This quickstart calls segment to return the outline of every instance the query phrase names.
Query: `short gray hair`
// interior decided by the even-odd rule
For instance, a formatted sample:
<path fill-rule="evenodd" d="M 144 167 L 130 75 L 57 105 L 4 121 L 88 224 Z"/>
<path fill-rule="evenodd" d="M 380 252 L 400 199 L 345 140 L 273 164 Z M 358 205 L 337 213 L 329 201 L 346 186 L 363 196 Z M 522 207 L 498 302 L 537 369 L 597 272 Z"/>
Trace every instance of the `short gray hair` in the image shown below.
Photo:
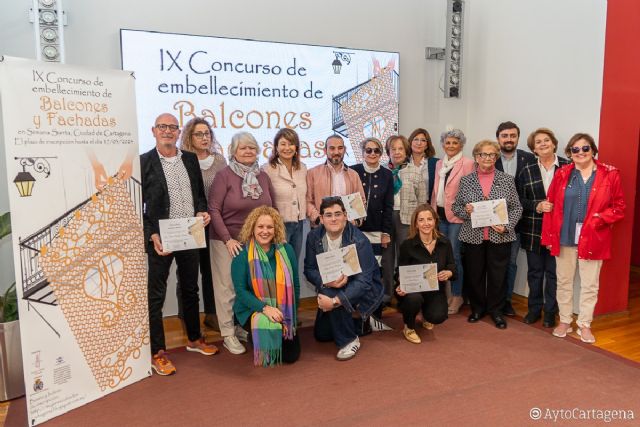
<path fill-rule="evenodd" d="M 368 137 L 370 138 L 365 138 L 361 143 L 360 145 L 361 151 L 364 151 L 367 143 L 372 142 L 376 144 L 380 150 L 382 155 L 383 150 L 383 146 L 382 142 L 378 139 L 374 137 Z"/>
<path fill-rule="evenodd" d="M 441 145 L 444 145 L 446 138 L 454 138 L 458 139 L 462 146 L 464 146 L 466 142 L 466 137 L 463 132 L 459 129 L 452 129 L 441 133 L 440 140 Z"/>
<path fill-rule="evenodd" d="M 229 157 L 232 158 L 234 157 L 237 150 L 238 146 L 242 143 L 255 147 L 257 153 L 259 150 L 259 146 L 255 138 L 251 133 L 247 132 L 239 132 L 234 134 L 231 140 L 231 143 L 228 148 L 229 152 Z"/>

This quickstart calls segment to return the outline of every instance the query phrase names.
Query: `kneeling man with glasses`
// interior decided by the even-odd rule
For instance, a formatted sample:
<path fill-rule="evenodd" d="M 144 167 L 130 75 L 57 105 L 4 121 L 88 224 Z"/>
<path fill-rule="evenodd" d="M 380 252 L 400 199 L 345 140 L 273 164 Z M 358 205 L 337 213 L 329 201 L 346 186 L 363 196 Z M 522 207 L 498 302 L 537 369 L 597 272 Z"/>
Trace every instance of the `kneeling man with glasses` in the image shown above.
<path fill-rule="evenodd" d="M 378 263 L 375 258 L 371 244 L 365 235 L 356 227 L 348 221 L 344 205 L 340 197 L 330 197 L 323 200 L 319 210 L 321 226 L 311 231 L 307 237 L 304 273 L 308 281 L 314 285 L 318 294 L 318 310 L 314 328 L 314 336 L 319 341 L 334 341 L 338 347 L 337 359 L 342 361 L 352 359 L 360 348 L 360 344 L 353 316 L 358 311 L 364 324 L 383 299 L 383 290 Z M 361 272 L 350 276 L 342 275 L 334 281 L 323 283 L 316 255 L 349 246 L 354 244 Z M 353 266 L 347 259 L 346 264 Z"/>

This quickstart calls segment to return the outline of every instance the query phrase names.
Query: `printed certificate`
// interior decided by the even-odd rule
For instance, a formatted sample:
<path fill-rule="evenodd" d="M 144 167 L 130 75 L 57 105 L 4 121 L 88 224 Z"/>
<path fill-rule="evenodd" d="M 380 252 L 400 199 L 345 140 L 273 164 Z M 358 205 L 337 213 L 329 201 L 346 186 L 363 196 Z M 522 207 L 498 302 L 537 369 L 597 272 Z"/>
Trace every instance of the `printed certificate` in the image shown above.
<path fill-rule="evenodd" d="M 347 213 L 347 217 L 350 222 L 357 219 L 362 218 L 367 216 L 364 202 L 360 193 L 356 192 L 348 195 L 342 196 L 341 197 Z"/>
<path fill-rule="evenodd" d="M 472 228 L 485 227 L 493 225 L 503 225 L 508 224 L 508 216 L 506 200 L 502 199 L 491 200 L 472 203 L 473 207 L 473 211 L 471 215 Z"/>
<path fill-rule="evenodd" d="M 437 276 L 437 263 L 431 263 L 429 264 L 424 264 L 405 266 L 399 266 L 400 282 L 400 286 L 401 290 L 407 293 L 412 293 L 430 291 L 435 291 L 439 290 L 439 286 Z"/>
<path fill-rule="evenodd" d="M 187 218 L 169 219 L 159 220 L 160 235 L 164 251 L 171 252 L 183 250 L 203 248 L 206 247 L 206 243 L 205 232 L 203 222 L 201 217 L 189 217 Z"/>
<path fill-rule="evenodd" d="M 361 272 L 361 269 L 355 243 L 336 250 L 327 251 L 316 256 L 323 284 L 329 283 L 338 279 L 340 275 L 351 276 Z"/>

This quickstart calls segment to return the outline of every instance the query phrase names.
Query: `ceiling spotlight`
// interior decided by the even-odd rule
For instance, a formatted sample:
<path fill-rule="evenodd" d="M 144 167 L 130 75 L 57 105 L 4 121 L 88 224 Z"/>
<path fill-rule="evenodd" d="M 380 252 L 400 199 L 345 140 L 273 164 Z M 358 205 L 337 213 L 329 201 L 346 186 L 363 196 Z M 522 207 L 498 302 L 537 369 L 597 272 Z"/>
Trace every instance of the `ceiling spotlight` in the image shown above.
<path fill-rule="evenodd" d="M 452 16 L 452 22 L 457 25 L 460 24 L 460 23 L 462 19 L 460 13 L 454 13 Z"/>
<path fill-rule="evenodd" d="M 451 40 L 451 44 L 452 48 L 457 49 L 461 48 L 460 47 L 460 40 L 456 38 L 454 38 Z"/>
<path fill-rule="evenodd" d="M 460 36 L 461 32 L 461 28 L 458 26 L 453 26 L 451 31 L 453 36 Z"/>
<path fill-rule="evenodd" d="M 55 29 L 48 27 L 43 29 L 41 34 L 44 40 L 48 42 L 55 42 L 57 38 L 57 33 Z"/>
<path fill-rule="evenodd" d="M 58 50 L 55 46 L 51 45 L 46 45 L 42 50 L 42 52 L 48 61 L 49 60 L 55 60 L 58 56 L 59 51 Z"/>
<path fill-rule="evenodd" d="M 458 63 L 454 63 L 452 62 L 450 66 L 450 71 L 456 73 L 459 71 L 459 65 Z"/>
<path fill-rule="evenodd" d="M 40 19 L 43 24 L 50 25 L 54 24 L 56 20 L 56 14 L 54 11 L 48 10 L 42 10 L 40 13 Z"/>

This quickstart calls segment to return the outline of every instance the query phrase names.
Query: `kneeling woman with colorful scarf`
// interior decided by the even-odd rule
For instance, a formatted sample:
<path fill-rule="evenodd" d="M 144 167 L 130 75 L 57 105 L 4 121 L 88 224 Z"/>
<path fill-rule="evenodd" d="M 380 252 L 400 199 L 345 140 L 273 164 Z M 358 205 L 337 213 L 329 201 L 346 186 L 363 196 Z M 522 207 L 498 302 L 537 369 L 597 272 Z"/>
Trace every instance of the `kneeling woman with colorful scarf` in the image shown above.
<path fill-rule="evenodd" d="M 246 329 L 250 329 L 254 352 L 254 365 L 259 366 L 272 366 L 296 361 L 300 354 L 300 342 L 296 334 L 297 310 L 299 295 L 299 281 L 297 260 L 293 249 L 286 241 L 283 220 L 275 209 L 267 206 L 262 206 L 253 210 L 248 216 L 239 234 L 239 239 L 244 245 L 243 251 L 232 260 L 231 271 L 236 295 L 233 310 L 238 321 Z"/>

